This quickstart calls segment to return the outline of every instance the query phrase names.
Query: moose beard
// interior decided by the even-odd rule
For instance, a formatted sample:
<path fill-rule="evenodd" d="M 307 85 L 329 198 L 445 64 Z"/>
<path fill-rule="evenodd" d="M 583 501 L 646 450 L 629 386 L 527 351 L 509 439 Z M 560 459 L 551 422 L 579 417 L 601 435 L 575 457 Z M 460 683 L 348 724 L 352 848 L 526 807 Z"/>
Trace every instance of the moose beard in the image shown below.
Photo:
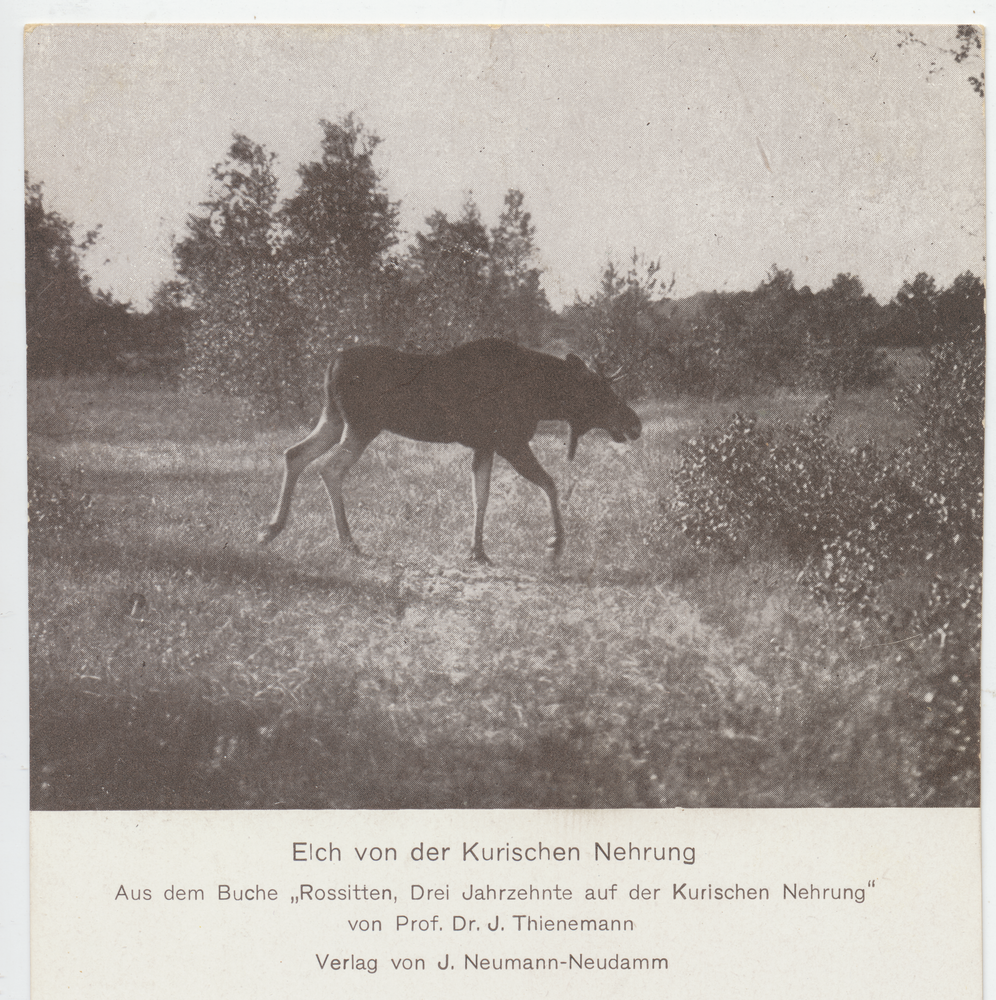
<path fill-rule="evenodd" d="M 589 429 L 571 423 L 568 450 L 567 460 L 572 462 L 575 456 L 579 439 Z"/>

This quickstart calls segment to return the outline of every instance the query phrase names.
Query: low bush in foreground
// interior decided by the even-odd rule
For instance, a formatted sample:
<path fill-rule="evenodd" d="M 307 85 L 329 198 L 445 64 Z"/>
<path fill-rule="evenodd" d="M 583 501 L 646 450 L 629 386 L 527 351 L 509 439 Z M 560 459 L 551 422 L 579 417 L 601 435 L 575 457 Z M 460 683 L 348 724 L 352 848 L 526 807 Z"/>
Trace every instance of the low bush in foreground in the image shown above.
<path fill-rule="evenodd" d="M 678 526 L 697 548 L 718 550 L 735 559 L 762 548 L 784 552 L 799 568 L 799 581 L 837 613 L 842 635 L 875 647 L 896 646 L 895 657 L 920 672 L 926 706 L 921 747 L 925 760 L 964 761 L 965 775 L 977 774 L 979 731 L 984 380 L 984 344 L 934 349 L 923 379 L 906 387 L 898 402 L 916 415 L 918 429 L 910 441 L 887 452 L 870 443 L 846 447 L 830 433 L 833 405 L 826 405 L 803 424 L 761 427 L 754 418 L 736 413 L 725 428 L 688 443 L 681 451 L 674 498 L 667 503 Z"/>

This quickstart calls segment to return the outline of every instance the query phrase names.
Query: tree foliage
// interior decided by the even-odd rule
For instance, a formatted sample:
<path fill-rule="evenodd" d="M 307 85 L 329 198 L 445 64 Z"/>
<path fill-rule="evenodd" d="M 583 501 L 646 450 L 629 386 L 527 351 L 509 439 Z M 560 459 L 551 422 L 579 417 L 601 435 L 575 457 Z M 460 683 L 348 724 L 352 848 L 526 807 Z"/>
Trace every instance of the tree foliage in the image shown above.
<path fill-rule="evenodd" d="M 554 317 L 541 287 L 533 223 L 521 191 L 509 189 L 496 225 L 489 228 L 469 195 L 456 219 L 434 211 L 403 254 L 397 253 L 399 204 L 389 199 L 373 160 L 381 140 L 351 114 L 336 122 L 321 120 L 321 156 L 297 169 L 300 182 L 294 194 L 279 204 L 273 154 L 244 135 L 234 134 L 226 158 L 212 169 L 209 191 L 174 248 L 177 282 L 164 284 L 145 318 L 105 293 L 92 294 L 80 259 L 97 234 L 75 243 L 70 222 L 44 207 L 40 185 L 25 184 L 29 372 L 76 371 L 111 365 L 122 353 L 143 363 L 151 354 L 176 365 L 183 334 L 188 374 L 203 387 L 253 397 L 264 411 L 315 399 L 327 360 L 340 345 L 377 342 L 422 351 L 442 351 L 465 341 L 494 336 L 537 347 L 553 330 L 599 365 L 627 372 L 624 395 L 688 393 L 715 398 L 746 395 L 783 386 L 832 392 L 872 385 L 886 373 L 881 347 L 928 349 L 937 344 L 980 340 L 985 330 L 985 291 L 982 281 L 967 271 L 944 290 L 925 272 L 904 283 L 887 308 L 878 304 L 854 274 L 840 273 L 820 292 L 796 288 L 792 272 L 774 265 L 753 291 L 700 293 L 682 301 L 670 298 L 675 281 L 661 282 L 661 263 L 635 251 L 625 264 L 607 263 L 597 290 Z M 970 55 L 978 35 L 959 31 L 961 51 Z"/>
<path fill-rule="evenodd" d="M 904 283 L 888 307 L 880 306 L 855 274 L 839 273 L 827 288 L 814 293 L 807 287 L 797 290 L 792 272 L 773 265 L 754 291 L 699 293 L 683 301 L 671 299 L 656 287 L 657 265 L 635 254 L 625 273 L 611 263 L 605 270 L 599 290 L 587 300 L 579 300 L 562 316 L 571 340 L 584 353 L 629 367 L 634 373 L 629 389 L 654 394 L 686 393 L 715 399 L 749 395 L 784 387 L 833 393 L 879 385 L 892 369 L 885 347 L 923 349 L 982 338 L 985 326 L 985 288 L 970 271 L 958 276 L 949 288 L 939 288 L 935 280 L 924 272 Z"/>
<path fill-rule="evenodd" d="M 107 290 L 93 290 L 83 264 L 83 255 L 97 242 L 100 226 L 76 241 L 73 224 L 59 213 L 45 208 L 42 184 L 33 184 L 25 174 L 25 275 L 27 338 L 27 373 L 32 377 L 56 374 L 83 374 L 113 370 L 121 353 L 134 350 L 141 337 L 140 324 L 131 303 L 118 302 Z"/>
<path fill-rule="evenodd" d="M 380 140 L 351 115 L 338 122 L 322 121 L 321 159 L 299 167 L 300 186 L 278 207 L 272 154 L 243 135 L 235 135 L 226 160 L 213 168 L 210 196 L 188 220 L 185 238 L 175 246 L 175 260 L 184 299 L 196 318 L 187 324 L 187 364 L 204 386 L 254 397 L 262 408 L 270 409 L 312 398 L 334 348 L 352 343 L 378 342 L 425 350 L 439 350 L 486 335 L 535 344 L 549 311 L 534 261 L 534 229 L 521 192 L 509 190 L 498 225 L 489 231 L 469 197 L 460 217 L 452 222 L 442 212 L 433 212 L 404 259 L 391 255 L 397 241 L 398 204 L 388 198 L 372 159 Z"/>
<path fill-rule="evenodd" d="M 905 280 L 891 302 L 893 319 L 888 337 L 896 346 L 915 347 L 928 346 L 937 340 L 939 331 L 938 302 L 939 291 L 934 278 L 921 271 L 912 282 Z"/>
<path fill-rule="evenodd" d="M 183 283 L 174 279 L 161 283 L 151 295 L 151 309 L 145 313 L 131 316 L 129 350 L 121 359 L 123 368 L 173 380 L 182 372 L 189 326 L 197 321 L 197 316 L 187 303 Z"/>
<path fill-rule="evenodd" d="M 337 122 L 322 119 L 321 159 L 297 167 L 301 183 L 293 196 L 286 200 L 277 215 L 281 231 L 280 257 L 291 294 L 302 316 L 302 361 L 322 368 L 332 347 L 360 341 L 393 341 L 397 319 L 398 271 L 389 254 L 397 242 L 398 203 L 390 201 L 372 159 L 382 140 L 350 114 Z"/>
<path fill-rule="evenodd" d="M 981 55 L 982 47 L 982 37 L 979 29 L 971 25 L 959 25 L 957 29 L 957 49 L 951 50 L 956 63 L 962 63 L 975 53 Z M 985 95 L 985 75 L 984 70 L 979 72 L 979 76 L 969 76 L 968 80 L 974 91 L 983 99 Z"/>
<path fill-rule="evenodd" d="M 321 160 L 299 167 L 300 184 L 294 195 L 278 206 L 273 154 L 243 135 L 236 134 L 225 161 L 213 167 L 211 190 L 199 213 L 188 217 L 186 237 L 175 247 L 176 269 L 197 319 L 188 325 L 187 366 L 201 385 L 253 398 L 263 410 L 303 404 L 314 398 L 334 347 L 363 340 L 391 339 L 383 333 L 396 313 L 398 268 L 388 255 L 396 240 L 397 205 L 388 199 L 371 159 L 380 140 L 350 115 L 338 122 L 322 121 Z"/>
<path fill-rule="evenodd" d="M 957 276 L 950 287 L 941 291 L 936 302 L 938 337 L 934 343 L 963 343 L 977 341 L 985 337 L 986 293 L 982 279 L 967 271 Z"/>
<path fill-rule="evenodd" d="M 212 187 L 199 213 L 188 216 L 186 237 L 174 246 L 175 265 L 197 319 L 188 328 L 187 361 L 189 375 L 202 387 L 230 394 L 254 396 L 266 410 L 297 399 L 297 320 L 277 254 L 278 235 L 274 218 L 277 184 L 271 167 L 275 156 L 243 135 L 236 134 L 225 161 L 212 168 Z"/>
<path fill-rule="evenodd" d="M 794 384 L 800 380 L 803 350 L 807 329 L 805 307 L 811 295 L 795 290 L 793 272 L 773 266 L 754 292 L 712 293 L 697 297 L 688 307 L 671 309 L 659 326 L 655 352 L 658 356 L 656 382 L 663 391 L 685 392 L 715 398 L 756 393 L 777 385 Z"/>
<path fill-rule="evenodd" d="M 408 278 L 414 287 L 415 309 L 407 346 L 434 351 L 444 350 L 467 341 L 495 335 L 495 314 L 490 308 L 490 240 L 476 204 L 468 197 L 464 204 L 460 217 L 452 222 L 442 211 L 436 211 L 426 219 L 427 232 L 417 232 L 408 254 Z"/>
<path fill-rule="evenodd" d="M 960 65 L 971 59 L 976 60 L 983 66 L 977 76 L 972 75 L 967 78 L 969 85 L 983 100 L 985 95 L 985 81 L 983 47 L 983 39 L 980 29 L 972 25 L 958 25 L 955 38 L 955 47 L 945 47 L 929 45 L 920 38 L 914 30 L 900 29 L 900 40 L 897 44 L 898 48 L 914 46 L 932 50 L 946 57 L 951 57 L 955 63 Z M 942 71 L 943 67 L 939 59 L 935 58 L 929 63 L 928 77 Z"/>
<path fill-rule="evenodd" d="M 870 385 L 881 380 L 884 373 L 882 360 L 873 341 L 873 334 L 878 305 L 873 296 L 865 293 L 861 280 L 849 273 L 838 273 L 829 287 L 816 293 L 807 309 L 806 340 L 803 347 L 806 382 L 809 387 L 824 391 L 832 391 Z"/>
<path fill-rule="evenodd" d="M 598 291 L 585 300 L 578 297 L 572 310 L 572 322 L 578 347 L 595 366 L 605 371 L 620 371 L 624 379 L 622 388 L 625 394 L 640 394 L 660 388 L 661 362 L 664 353 L 662 339 L 664 320 L 660 306 L 667 301 L 667 294 L 674 285 L 674 279 L 667 289 L 659 286 L 660 260 L 648 260 L 634 249 L 627 268 L 623 270 L 613 261 L 608 262 L 603 271 Z"/>
<path fill-rule="evenodd" d="M 454 221 L 438 210 L 426 219 L 427 231 L 417 233 L 406 260 L 406 277 L 412 289 L 411 320 L 405 345 L 422 350 L 442 350 L 470 340 L 493 336 L 525 344 L 536 344 L 550 308 L 539 284 L 540 270 L 534 265 L 534 230 L 529 213 L 523 210 L 523 193 L 513 189 L 506 194 L 498 226 L 488 230 L 473 199 L 468 195 L 459 217 Z"/>
<path fill-rule="evenodd" d="M 102 341 L 101 333 L 94 321 L 94 301 L 87 276 L 82 268 L 81 255 L 97 238 L 97 231 L 89 232 L 79 244 L 74 238 L 72 224 L 57 212 L 45 210 L 42 184 L 32 184 L 25 174 L 25 215 L 27 354 L 27 367 L 29 375 L 45 375 L 59 372 L 88 370 L 99 361 L 104 361 L 109 349 Z"/>
<path fill-rule="evenodd" d="M 539 343 L 542 329 L 549 316 L 550 308 L 545 294 L 540 285 L 541 270 L 536 263 L 535 229 L 530 213 L 524 210 L 524 194 L 516 189 L 509 189 L 504 198 L 504 206 L 497 226 L 491 230 L 491 272 L 495 303 L 498 310 L 500 326 L 505 337 L 526 346 L 535 346 Z"/>
<path fill-rule="evenodd" d="M 800 292 L 795 288 L 793 271 L 772 264 L 765 279 L 761 282 L 753 294 L 746 298 L 738 346 L 744 369 L 750 373 L 754 383 L 752 391 L 768 390 L 780 385 L 791 385 L 799 380 L 802 363 L 802 347 L 806 330 L 806 313 L 800 306 Z"/>
<path fill-rule="evenodd" d="M 319 262 L 329 271 L 342 274 L 367 274 L 378 271 L 384 264 L 388 253 L 397 241 L 398 203 L 390 201 L 381 184 L 381 178 L 373 164 L 373 154 L 382 141 L 349 114 L 339 122 L 322 121 L 321 159 L 298 167 L 300 185 L 294 195 L 285 202 L 278 215 L 285 232 L 282 251 L 296 262 Z"/>

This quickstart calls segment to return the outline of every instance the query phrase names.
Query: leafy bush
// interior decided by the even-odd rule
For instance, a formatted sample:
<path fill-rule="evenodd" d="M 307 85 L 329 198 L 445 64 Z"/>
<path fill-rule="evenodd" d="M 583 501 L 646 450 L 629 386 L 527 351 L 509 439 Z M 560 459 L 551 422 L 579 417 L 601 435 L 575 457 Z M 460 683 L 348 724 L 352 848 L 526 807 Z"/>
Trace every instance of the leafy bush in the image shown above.
<path fill-rule="evenodd" d="M 945 344 L 930 351 L 925 377 L 902 390 L 896 402 L 915 411 L 919 428 L 913 439 L 886 459 L 867 496 L 881 497 L 876 488 L 888 476 L 896 485 L 891 494 L 902 495 L 902 517 L 864 518 L 851 525 L 847 532 L 826 539 L 817 586 L 839 601 L 873 614 L 880 610 L 878 596 L 882 586 L 905 570 L 927 577 L 919 606 L 910 609 L 902 626 L 932 636 L 943 648 L 953 641 L 959 653 L 978 659 L 981 621 L 981 576 L 984 452 L 984 344 L 977 342 L 966 345 Z"/>
<path fill-rule="evenodd" d="M 972 573 L 978 574 L 981 559 L 983 470 L 984 350 L 978 343 L 972 347 L 947 345 L 932 350 L 924 379 L 903 388 L 898 403 L 914 409 L 920 429 L 906 445 L 886 455 L 870 443 L 845 448 L 830 432 L 833 404 L 824 405 L 801 426 L 758 429 L 755 418 L 735 413 L 725 428 L 687 443 L 680 452 L 672 512 L 679 527 L 698 547 L 714 546 L 742 556 L 751 545 L 776 543 L 804 565 L 815 592 L 839 605 L 867 612 L 874 612 L 883 584 L 911 568 L 932 570 L 929 604 L 932 608 L 970 606 L 976 601 Z"/>
<path fill-rule="evenodd" d="M 744 556 L 750 548 L 778 546 L 801 567 L 799 578 L 813 594 L 854 621 L 865 648 L 895 645 L 894 657 L 915 669 L 918 687 L 908 709 L 923 737 L 919 750 L 929 787 L 941 790 L 935 804 L 958 800 L 959 788 L 976 777 L 979 731 L 984 381 L 984 343 L 974 342 L 933 348 L 923 378 L 903 389 L 897 402 L 917 413 L 918 431 L 908 443 L 886 455 L 870 444 L 846 447 L 829 433 L 833 407 L 825 406 L 803 425 L 760 430 L 754 418 L 736 413 L 725 428 L 686 444 L 680 454 L 672 517 L 694 544 Z"/>
<path fill-rule="evenodd" d="M 751 545 L 775 543 L 803 562 L 820 557 L 829 543 L 849 537 L 856 527 L 896 535 L 915 514 L 915 496 L 870 443 L 844 450 L 828 432 L 833 410 L 828 405 L 809 417 L 805 425 L 759 430 L 755 417 L 735 413 L 725 428 L 685 445 L 680 454 L 673 513 L 681 530 L 699 546 L 716 546 L 735 555 L 744 555 Z"/>

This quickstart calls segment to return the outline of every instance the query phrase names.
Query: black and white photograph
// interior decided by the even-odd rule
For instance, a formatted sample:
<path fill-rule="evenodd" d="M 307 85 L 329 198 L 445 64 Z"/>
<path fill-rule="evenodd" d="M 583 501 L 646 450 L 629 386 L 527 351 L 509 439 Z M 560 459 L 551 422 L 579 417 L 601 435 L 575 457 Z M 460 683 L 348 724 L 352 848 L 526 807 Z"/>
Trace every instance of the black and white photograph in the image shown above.
<path fill-rule="evenodd" d="M 25 214 L 28 413 L 31 801 L 32 810 L 485 809 L 720 807 L 961 807 L 978 805 L 985 301 L 984 33 L 974 26 L 468 27 L 47 25 L 25 34 Z"/>
<path fill-rule="evenodd" d="M 17 486 L 28 607 L 0 608 L 0 631 L 25 634 L 28 731 L 16 763 L 31 851 L 31 996 L 130 997 L 508 997 L 897 997 L 980 996 L 983 660 L 982 572 L 986 317 L 985 25 L 924 23 L 902 24 L 29 24 L 24 26 L 24 325 L 6 389 L 27 429 L 26 492 Z"/>

